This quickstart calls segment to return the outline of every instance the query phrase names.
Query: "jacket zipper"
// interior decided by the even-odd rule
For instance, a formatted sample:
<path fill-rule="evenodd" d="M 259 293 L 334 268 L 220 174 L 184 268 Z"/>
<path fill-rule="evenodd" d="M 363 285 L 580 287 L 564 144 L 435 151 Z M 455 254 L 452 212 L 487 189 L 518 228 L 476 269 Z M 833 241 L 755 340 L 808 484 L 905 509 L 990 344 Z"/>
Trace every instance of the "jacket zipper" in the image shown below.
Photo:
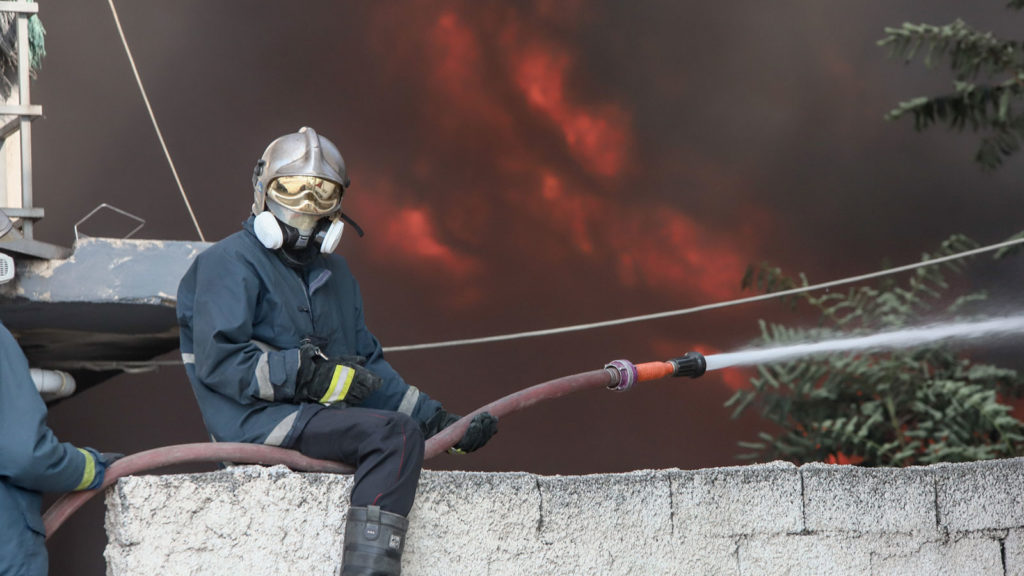
<path fill-rule="evenodd" d="M 300 275 L 296 272 L 295 276 L 299 282 L 302 288 L 302 292 L 305 298 L 306 304 L 305 310 L 309 316 L 313 334 L 316 334 L 316 326 L 312 309 L 311 299 L 309 295 L 306 283 Z"/>

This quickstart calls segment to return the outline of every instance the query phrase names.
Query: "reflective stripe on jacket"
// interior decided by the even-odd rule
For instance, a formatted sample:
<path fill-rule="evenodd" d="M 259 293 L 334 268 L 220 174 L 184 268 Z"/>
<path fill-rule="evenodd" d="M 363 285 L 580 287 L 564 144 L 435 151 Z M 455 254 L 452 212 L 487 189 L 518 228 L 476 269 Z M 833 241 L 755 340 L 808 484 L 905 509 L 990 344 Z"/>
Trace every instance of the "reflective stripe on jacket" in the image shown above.
<path fill-rule="evenodd" d="M 218 242 L 197 256 L 178 287 L 177 308 L 182 356 L 205 423 L 214 440 L 287 445 L 314 413 L 325 408 L 317 403 L 294 403 L 301 341 L 313 337 L 327 356 L 357 355 L 367 358 L 366 367 L 384 379 L 384 385 L 364 402 L 363 407 L 404 411 L 424 422 L 441 405 L 405 382 L 383 357 L 380 343 L 366 327 L 360 290 L 344 259 L 338 255 L 322 255 L 301 271 L 287 266 L 276 252 L 264 248 L 253 233 L 251 216 L 242 230 Z"/>

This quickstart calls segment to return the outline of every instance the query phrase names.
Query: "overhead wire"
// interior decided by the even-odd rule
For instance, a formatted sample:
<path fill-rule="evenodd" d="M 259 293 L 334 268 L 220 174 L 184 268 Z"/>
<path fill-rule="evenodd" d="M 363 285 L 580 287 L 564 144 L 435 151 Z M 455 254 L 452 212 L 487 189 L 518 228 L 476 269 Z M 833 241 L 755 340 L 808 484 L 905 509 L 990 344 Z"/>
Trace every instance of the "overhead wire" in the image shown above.
<path fill-rule="evenodd" d="M 911 264 L 831 281 L 748 297 L 706 304 L 687 308 L 576 325 L 475 338 L 443 341 L 419 344 L 384 347 L 384 352 L 397 352 L 454 347 L 560 334 L 660 319 L 761 301 L 849 284 L 938 264 L 1024 243 L 1024 237 L 1021 237 L 949 255 L 924 260 Z"/>
<path fill-rule="evenodd" d="M 201 241 L 206 242 L 205 238 L 179 176 L 155 116 L 127 41 L 113 0 L 108 0 L 109 5 L 119 34 L 145 105 L 159 141 L 174 178 L 192 221 Z"/>

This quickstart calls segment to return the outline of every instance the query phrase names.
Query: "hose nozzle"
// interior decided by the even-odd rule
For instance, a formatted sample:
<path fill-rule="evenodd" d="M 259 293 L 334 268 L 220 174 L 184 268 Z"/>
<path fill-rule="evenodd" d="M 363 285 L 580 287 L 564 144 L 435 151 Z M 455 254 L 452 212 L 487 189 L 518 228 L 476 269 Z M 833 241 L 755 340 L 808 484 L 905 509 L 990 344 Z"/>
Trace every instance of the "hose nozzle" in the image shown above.
<path fill-rule="evenodd" d="M 680 357 L 667 361 L 675 367 L 672 376 L 677 377 L 687 377 L 696 378 L 702 375 L 706 372 L 707 365 L 705 357 L 701 354 L 697 352 L 689 352 Z"/>

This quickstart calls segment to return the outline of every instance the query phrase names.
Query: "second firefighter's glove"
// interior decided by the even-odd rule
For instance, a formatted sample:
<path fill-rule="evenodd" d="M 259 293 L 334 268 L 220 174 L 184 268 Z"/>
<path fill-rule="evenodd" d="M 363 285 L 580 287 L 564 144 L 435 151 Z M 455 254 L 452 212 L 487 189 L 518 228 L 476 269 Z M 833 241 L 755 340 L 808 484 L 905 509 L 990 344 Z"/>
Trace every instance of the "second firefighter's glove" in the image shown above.
<path fill-rule="evenodd" d="M 78 450 L 85 458 L 85 464 L 83 470 L 83 474 L 80 484 L 73 490 L 92 490 L 101 486 L 104 480 L 107 468 L 117 460 L 123 457 L 123 454 L 115 453 L 101 453 L 91 448 L 78 448 Z"/>
<path fill-rule="evenodd" d="M 498 431 L 498 418 L 486 411 L 473 416 L 469 426 L 463 436 L 449 451 L 453 453 L 465 453 L 472 452 L 484 446 Z M 459 420 L 461 416 L 440 409 L 422 425 L 426 439 L 430 438 Z"/>
<path fill-rule="evenodd" d="M 315 345 L 305 344 L 300 349 L 300 365 L 297 377 L 295 398 L 300 401 L 310 401 L 328 405 L 343 402 L 350 406 L 356 406 L 360 404 L 383 384 L 383 379 L 364 367 L 365 358 L 356 356 L 345 356 L 334 358 L 327 358 Z"/>

